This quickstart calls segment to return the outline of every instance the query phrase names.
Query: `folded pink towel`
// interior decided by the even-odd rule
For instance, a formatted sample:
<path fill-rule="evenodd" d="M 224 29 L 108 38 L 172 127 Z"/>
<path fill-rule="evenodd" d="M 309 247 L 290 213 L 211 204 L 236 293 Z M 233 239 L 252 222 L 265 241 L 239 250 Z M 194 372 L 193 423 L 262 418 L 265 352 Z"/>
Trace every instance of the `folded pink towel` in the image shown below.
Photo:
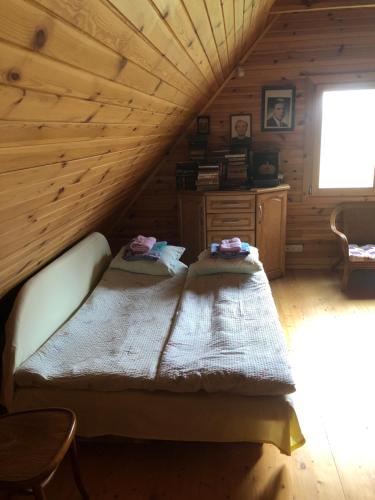
<path fill-rule="evenodd" d="M 241 242 L 240 238 L 236 237 L 230 239 L 222 240 L 219 249 L 219 251 L 223 253 L 227 252 L 236 253 L 241 251 Z"/>
<path fill-rule="evenodd" d="M 156 238 L 152 237 L 147 237 L 140 235 L 139 235 L 131 241 L 130 245 L 130 249 L 133 253 L 138 254 L 144 254 L 149 252 L 152 248 L 156 242 Z"/>

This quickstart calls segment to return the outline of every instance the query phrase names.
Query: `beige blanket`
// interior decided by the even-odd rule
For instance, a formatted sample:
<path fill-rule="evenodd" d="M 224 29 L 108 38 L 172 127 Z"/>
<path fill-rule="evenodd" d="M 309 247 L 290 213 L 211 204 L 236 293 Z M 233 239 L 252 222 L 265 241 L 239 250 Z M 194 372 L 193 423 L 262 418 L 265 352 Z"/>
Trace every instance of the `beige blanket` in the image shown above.
<path fill-rule="evenodd" d="M 17 369 L 15 376 L 16 384 L 20 386 L 51 387 L 105 391 L 120 391 L 128 389 L 154 389 L 155 380 L 159 361 L 166 341 L 185 280 L 186 272 L 174 277 L 152 276 L 110 269 L 106 271 L 97 287 L 76 314 L 48 339 L 46 343 Z"/>
<path fill-rule="evenodd" d="M 209 392 L 230 392 L 248 396 L 271 395 L 282 395 L 294 392 L 295 388 L 288 363 L 283 332 L 280 324 L 268 281 L 264 272 L 261 271 L 251 275 L 237 274 L 221 274 L 206 276 L 189 277 L 186 286 L 174 327 L 164 349 L 158 373 L 158 388 L 180 392 L 195 392 L 202 390 Z"/>
<path fill-rule="evenodd" d="M 110 269 L 83 306 L 35 353 L 20 366 L 15 376 L 17 386 L 52 387 L 101 391 L 121 391 L 129 389 L 162 390 L 177 392 L 229 392 L 244 395 L 282 395 L 292 392 L 294 388 L 287 361 L 283 336 L 267 279 L 263 271 L 250 275 L 225 274 L 189 278 L 182 296 L 180 308 L 175 314 L 186 276 L 164 277 L 136 274 Z"/>

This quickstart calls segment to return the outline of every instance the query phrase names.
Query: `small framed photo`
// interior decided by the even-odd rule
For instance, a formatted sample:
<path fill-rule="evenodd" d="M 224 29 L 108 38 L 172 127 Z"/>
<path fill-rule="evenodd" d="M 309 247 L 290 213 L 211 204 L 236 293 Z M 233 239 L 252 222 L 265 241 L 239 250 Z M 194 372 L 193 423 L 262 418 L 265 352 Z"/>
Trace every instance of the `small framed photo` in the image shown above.
<path fill-rule="evenodd" d="M 231 144 L 237 145 L 250 146 L 252 133 L 252 118 L 251 114 L 239 114 L 235 115 L 230 115 L 230 140 Z"/>
<path fill-rule="evenodd" d="M 210 131 L 210 117 L 208 116 L 198 116 L 197 119 L 197 133 L 201 135 L 208 135 Z"/>
<path fill-rule="evenodd" d="M 263 87 L 262 98 L 262 131 L 274 131 L 272 132 L 290 131 L 294 130 L 295 120 L 295 87 Z"/>

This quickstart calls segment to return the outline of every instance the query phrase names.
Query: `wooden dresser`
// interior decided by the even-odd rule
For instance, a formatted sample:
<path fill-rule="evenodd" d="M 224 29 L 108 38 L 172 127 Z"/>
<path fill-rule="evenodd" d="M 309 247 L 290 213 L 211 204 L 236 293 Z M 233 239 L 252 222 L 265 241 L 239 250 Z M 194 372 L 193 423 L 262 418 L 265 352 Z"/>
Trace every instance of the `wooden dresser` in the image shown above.
<path fill-rule="evenodd" d="M 179 193 L 178 199 L 179 213 L 180 237 L 181 244 L 187 248 L 183 260 L 189 264 L 195 261 L 199 253 L 213 242 L 232 237 L 237 236 L 255 246 L 259 249 L 260 256 L 269 279 L 277 278 L 284 275 L 285 269 L 285 239 L 287 196 L 288 185 L 281 185 L 274 188 L 253 189 L 246 191 L 227 191 L 187 192 Z"/>

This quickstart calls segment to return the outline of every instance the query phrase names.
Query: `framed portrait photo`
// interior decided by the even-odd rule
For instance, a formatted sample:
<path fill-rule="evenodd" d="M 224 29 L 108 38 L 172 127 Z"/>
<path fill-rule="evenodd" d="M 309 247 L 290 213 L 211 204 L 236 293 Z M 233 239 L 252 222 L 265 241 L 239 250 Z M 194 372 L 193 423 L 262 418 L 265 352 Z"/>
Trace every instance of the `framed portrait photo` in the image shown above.
<path fill-rule="evenodd" d="M 251 114 L 238 114 L 236 115 L 230 115 L 230 140 L 231 144 L 249 146 L 251 142 L 252 128 L 252 118 Z"/>
<path fill-rule="evenodd" d="M 208 116 L 203 116 L 203 115 L 197 117 L 197 133 L 200 135 L 208 135 L 210 131 L 210 117 Z"/>
<path fill-rule="evenodd" d="M 295 87 L 263 87 L 262 98 L 262 131 L 271 131 L 275 132 L 290 131 L 294 130 L 295 120 Z"/>

